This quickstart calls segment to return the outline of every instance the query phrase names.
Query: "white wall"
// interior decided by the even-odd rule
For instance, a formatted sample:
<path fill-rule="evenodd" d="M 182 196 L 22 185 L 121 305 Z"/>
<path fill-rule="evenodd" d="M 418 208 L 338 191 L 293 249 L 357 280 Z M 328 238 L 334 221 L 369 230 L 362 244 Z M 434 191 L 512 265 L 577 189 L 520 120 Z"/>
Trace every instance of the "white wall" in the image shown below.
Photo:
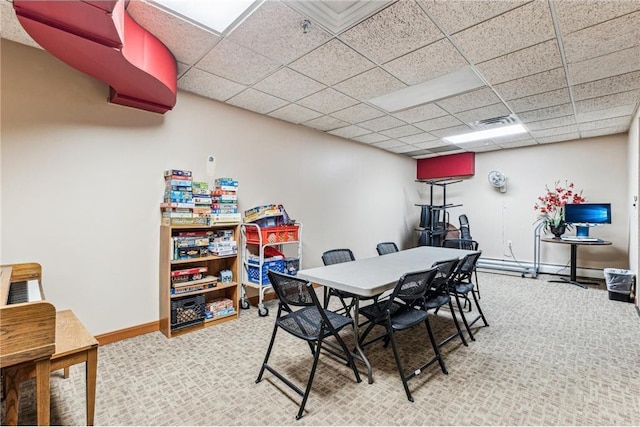
<path fill-rule="evenodd" d="M 414 160 L 201 98 L 180 91 L 175 109 L 162 116 L 106 103 L 107 86 L 72 70 L 46 53 L 2 40 L 2 104 L 2 263 L 41 262 L 46 296 L 58 309 L 71 308 L 95 335 L 158 320 L 158 298 L 159 206 L 164 192 L 163 171 L 172 168 L 192 170 L 196 179 L 206 179 L 206 156 L 213 153 L 217 158 L 216 175 L 238 178 L 241 210 L 268 203 L 283 203 L 292 217 L 303 223 L 303 266 L 321 265 L 320 253 L 329 248 L 349 246 L 357 257 L 376 256 L 375 243 L 384 240 L 409 241 L 418 218 Z"/>
<path fill-rule="evenodd" d="M 639 197 L 640 175 L 640 108 L 637 109 L 632 125 L 629 131 L 628 146 L 629 180 L 629 191 L 628 198 L 633 202 L 629 208 L 630 226 L 630 248 L 629 252 L 630 266 L 629 268 L 638 274 L 638 267 L 640 264 L 640 254 L 638 250 L 638 245 L 640 241 L 638 226 L 639 217 L 638 212 Z M 636 292 L 636 304 L 640 306 L 640 298 Z"/>
<path fill-rule="evenodd" d="M 419 208 L 414 204 L 428 201 L 428 186 L 415 183 L 415 160 L 180 92 L 175 109 L 162 116 L 106 103 L 108 87 L 73 70 L 42 51 L 2 40 L 1 195 L 1 263 L 37 261 L 43 265 L 46 296 L 59 309 L 72 308 L 94 334 L 101 334 L 158 320 L 158 296 L 159 206 L 163 191 L 162 171 L 171 168 L 191 169 L 197 179 L 206 179 L 206 156 L 213 153 L 217 159 L 216 176 L 230 176 L 240 181 L 239 195 L 241 210 L 268 203 L 283 203 L 292 217 L 304 223 L 303 266 L 321 265 L 320 254 L 326 249 L 348 246 L 358 258 L 375 256 L 375 243 L 392 239 L 406 248 L 415 245 Z M 510 259 L 504 255 L 507 240 L 512 240 L 517 259 L 532 261 L 534 201 L 553 180 L 573 179 L 591 201 L 610 201 L 613 205 L 614 224 L 591 231 L 594 235 L 614 241 L 614 247 L 579 250 L 580 267 L 628 267 L 628 222 L 627 135 L 619 135 L 526 148 L 477 154 L 475 177 L 448 187 L 448 202 L 464 204 L 450 211 L 454 225 L 460 212 L 469 215 L 473 237 L 480 241 L 485 257 Z M 560 265 L 568 263 L 569 249 L 560 245 L 543 245 L 543 262 Z M 488 185 L 486 176 L 491 169 L 502 169 L 509 177 L 507 194 L 501 194 Z"/>

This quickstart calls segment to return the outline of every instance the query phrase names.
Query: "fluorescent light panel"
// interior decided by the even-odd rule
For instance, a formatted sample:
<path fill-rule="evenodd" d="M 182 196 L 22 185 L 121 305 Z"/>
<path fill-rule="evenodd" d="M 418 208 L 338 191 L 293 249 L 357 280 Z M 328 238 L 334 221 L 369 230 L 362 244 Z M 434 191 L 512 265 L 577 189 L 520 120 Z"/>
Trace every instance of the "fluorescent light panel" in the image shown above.
<path fill-rule="evenodd" d="M 471 67 L 465 67 L 451 73 L 390 93 L 370 99 L 369 102 L 383 109 L 388 112 L 396 112 L 421 105 L 441 99 L 446 98 L 485 86 L 484 81 L 475 73 Z"/>
<path fill-rule="evenodd" d="M 494 138 L 518 134 L 525 133 L 527 131 L 522 124 L 513 125 L 496 128 L 473 132 L 453 136 L 442 138 L 446 141 L 453 144 L 460 144 L 477 141 Z"/>
<path fill-rule="evenodd" d="M 255 0 L 153 0 L 157 3 L 191 20 L 216 31 L 222 33 L 252 5 Z"/>

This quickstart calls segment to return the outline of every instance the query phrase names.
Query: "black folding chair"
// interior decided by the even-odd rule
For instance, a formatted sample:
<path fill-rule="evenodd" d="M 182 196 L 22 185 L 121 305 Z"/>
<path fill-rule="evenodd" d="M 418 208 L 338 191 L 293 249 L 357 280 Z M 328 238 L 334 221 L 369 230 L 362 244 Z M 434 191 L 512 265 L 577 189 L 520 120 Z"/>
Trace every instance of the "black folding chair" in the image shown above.
<path fill-rule="evenodd" d="M 466 255 L 460 260 L 452 278 L 450 281 L 449 293 L 456 298 L 455 299 L 464 324 L 471 340 L 476 341 L 471 330 L 471 326 L 481 319 L 486 327 L 489 325 L 481 309 L 476 295 L 473 291 L 474 285 L 472 278 L 478 260 L 481 255 L 481 251 Z M 467 299 L 470 293 L 478 311 L 478 316 L 470 322 L 467 321 L 460 299 L 461 297 Z M 470 306 L 469 311 L 472 310 Z"/>
<path fill-rule="evenodd" d="M 394 242 L 380 242 L 376 247 L 377 251 L 379 255 L 383 255 L 391 253 L 398 252 L 399 250 L 397 246 Z"/>
<path fill-rule="evenodd" d="M 437 273 L 437 268 L 407 273 L 400 278 L 389 298 L 361 308 L 359 312 L 371 322 L 359 339 L 361 346 L 369 345 L 381 339 L 385 339 L 385 348 L 389 340 L 391 342 L 395 360 L 408 400 L 414 402 L 407 382 L 436 361 L 438 362 L 443 373 L 447 374 L 445 364 L 441 356 L 428 320 L 428 314 L 424 309 L 415 308 L 424 304 L 424 297 L 427 290 Z M 436 355 L 418 368 L 413 370 L 407 375 L 400 359 L 395 338 L 395 333 L 415 326 L 423 322 L 426 327 L 429 340 Z M 368 341 L 365 340 L 375 325 L 381 325 L 385 327 L 385 333 Z"/>
<path fill-rule="evenodd" d="M 434 310 L 436 314 L 442 306 L 448 305 L 457 332 L 439 342 L 437 347 L 441 347 L 456 337 L 459 336 L 464 346 L 469 346 L 461 330 L 453 305 L 450 293 L 449 294 L 450 283 L 455 272 L 456 267 L 460 260 L 456 258 L 435 262 L 432 267 L 437 269 L 438 273 L 432 282 L 431 286 L 427 290 L 424 301 L 424 307 L 425 311 Z"/>
<path fill-rule="evenodd" d="M 302 279 L 269 270 L 268 275 L 271 284 L 279 300 L 278 311 L 270 343 L 257 379 L 256 383 L 261 381 L 265 370 L 269 371 L 293 390 L 303 397 L 296 419 L 301 418 L 310 392 L 323 344 L 329 346 L 333 351 L 326 349 L 332 353 L 346 359 L 348 365 L 352 370 L 358 382 L 362 382 L 353 358 L 338 332 L 345 327 L 354 324 L 351 318 L 324 309 L 318 299 L 312 284 Z M 313 362 L 311 370 L 304 392 L 298 387 L 268 364 L 269 359 L 274 343 L 277 332 L 279 328 L 298 338 L 307 342 L 313 356 Z M 337 344 L 324 339 L 332 336 L 336 339 Z M 293 307 L 301 307 L 295 311 Z"/>
<path fill-rule="evenodd" d="M 355 304 L 356 295 L 347 292 L 325 287 L 324 294 L 324 308 L 328 308 L 329 301 L 332 295 L 338 297 L 343 308 L 342 310 L 338 310 L 338 312 L 343 313 L 350 317 L 352 308 Z M 325 266 L 346 262 L 355 261 L 355 257 L 350 249 L 342 248 L 344 249 L 334 249 L 326 251 L 322 254 L 322 260 Z M 361 300 L 372 299 L 377 299 L 377 295 L 376 297 L 360 297 Z"/>
<path fill-rule="evenodd" d="M 470 239 L 465 239 L 462 238 L 458 239 L 445 239 L 443 242 L 443 247 L 459 249 L 478 251 L 479 245 L 477 241 Z M 473 290 L 479 299 L 481 298 L 480 295 L 478 280 L 477 272 L 477 268 L 474 267 L 475 286 Z M 467 305 L 468 299 L 465 302 L 465 306 Z"/>

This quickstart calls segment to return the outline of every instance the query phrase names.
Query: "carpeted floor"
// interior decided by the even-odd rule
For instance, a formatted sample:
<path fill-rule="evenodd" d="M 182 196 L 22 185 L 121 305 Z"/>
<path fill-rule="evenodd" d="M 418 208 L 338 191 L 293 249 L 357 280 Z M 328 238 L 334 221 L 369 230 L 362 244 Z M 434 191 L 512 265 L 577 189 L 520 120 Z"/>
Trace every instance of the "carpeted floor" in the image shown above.
<path fill-rule="evenodd" d="M 632 304 L 608 300 L 604 286 L 581 289 L 572 285 L 547 282 L 545 275 L 534 279 L 480 272 L 481 305 L 491 326 L 476 329 L 476 340 L 465 347 L 456 339 L 442 349 L 449 374 L 443 375 L 436 363 L 409 382 L 415 402 L 407 401 L 391 352 L 378 343 L 366 349 L 374 370 L 375 383 L 356 383 L 351 370 L 327 354 L 322 354 L 304 418 L 295 420 L 300 398 L 267 372 L 262 383 L 255 383 L 277 313 L 275 301 L 269 303 L 270 317 L 259 318 L 255 307 L 241 312 L 239 320 L 169 340 L 158 332 L 100 347 L 95 425 L 640 425 L 640 317 Z M 55 425 L 85 425 L 84 370 L 77 364 L 66 381 L 59 373 L 53 374 L 51 422 Z M 271 360 L 300 384 L 304 384 L 311 365 L 311 354 L 303 342 L 279 333 Z M 432 355 L 423 326 L 398 335 L 406 366 L 413 368 Z M 20 421 L 23 426 L 36 423 L 32 383 L 25 383 L 21 396 Z M 437 336 L 444 337 L 452 331 L 452 322 L 445 311 L 431 321 Z"/>

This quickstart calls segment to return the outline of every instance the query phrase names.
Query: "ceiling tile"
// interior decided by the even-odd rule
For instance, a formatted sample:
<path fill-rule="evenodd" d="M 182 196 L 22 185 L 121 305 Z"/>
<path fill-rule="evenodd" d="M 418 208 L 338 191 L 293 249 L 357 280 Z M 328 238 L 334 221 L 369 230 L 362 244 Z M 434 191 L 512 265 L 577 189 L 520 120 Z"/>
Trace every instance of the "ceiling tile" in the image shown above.
<path fill-rule="evenodd" d="M 323 131 L 327 131 L 342 127 L 349 125 L 349 123 L 343 121 L 330 116 L 323 116 L 304 123 L 304 125 Z"/>
<path fill-rule="evenodd" d="M 336 39 L 332 40 L 290 64 L 290 67 L 316 80 L 328 85 L 332 85 L 353 76 L 375 67 L 375 64 L 368 60 L 366 58 Z"/>
<path fill-rule="evenodd" d="M 286 106 L 278 109 L 268 114 L 269 116 L 284 120 L 290 122 L 298 124 L 299 123 L 305 122 L 318 117 L 322 114 L 307 108 L 294 104 L 290 104 Z"/>
<path fill-rule="evenodd" d="M 416 147 L 408 144 L 404 144 L 396 147 L 392 147 L 387 150 L 396 153 L 401 154 L 409 152 L 412 152 L 416 150 Z"/>
<path fill-rule="evenodd" d="M 599 136 L 610 135 L 627 132 L 627 128 L 615 127 L 609 127 L 607 128 L 603 128 L 585 131 L 581 131 L 582 138 L 587 138 Z"/>
<path fill-rule="evenodd" d="M 422 0 L 430 15 L 450 34 L 454 33 L 484 21 L 527 3 L 527 1 L 508 1 L 480 0 L 472 1 L 464 0 L 460 1 L 456 0 Z"/>
<path fill-rule="evenodd" d="M 370 133 L 370 131 L 355 125 L 350 125 L 345 127 L 332 130 L 327 133 L 346 138 L 352 138 Z"/>
<path fill-rule="evenodd" d="M 539 144 L 544 144 L 553 143 L 579 139 L 580 137 L 579 133 L 575 132 L 571 132 L 569 133 L 561 134 L 544 137 L 536 138 Z"/>
<path fill-rule="evenodd" d="M 443 129 L 434 130 L 430 131 L 431 134 L 440 138 L 444 138 L 450 136 L 467 133 L 473 131 L 473 129 L 466 125 L 458 125 L 460 126 L 455 126 Z"/>
<path fill-rule="evenodd" d="M 511 100 L 507 102 L 515 112 L 522 112 L 539 109 L 552 106 L 559 105 L 570 102 L 570 98 L 568 89 L 565 88 L 517 99 Z"/>
<path fill-rule="evenodd" d="M 390 139 L 389 137 L 376 133 L 369 133 L 371 134 L 364 135 L 357 137 L 353 138 L 354 140 L 365 143 L 370 144 L 379 142 L 384 141 Z"/>
<path fill-rule="evenodd" d="M 528 133 L 521 133 L 523 134 L 518 134 L 500 137 L 498 138 L 492 138 L 492 141 L 497 144 L 501 145 L 507 143 L 515 142 L 524 140 L 531 139 L 531 135 Z"/>
<path fill-rule="evenodd" d="M 528 138 L 527 139 L 519 141 L 505 142 L 495 142 L 498 146 L 504 149 L 516 148 L 521 147 L 536 145 L 538 144 L 535 139 Z"/>
<path fill-rule="evenodd" d="M 491 151 L 500 149 L 501 148 L 488 139 L 483 141 L 476 141 L 463 144 L 459 146 L 459 147 L 468 151 L 480 152 L 485 151 Z"/>
<path fill-rule="evenodd" d="M 239 83 L 249 85 L 280 67 L 277 63 L 248 49 L 224 39 L 219 43 L 200 60 L 195 65 L 197 68 Z"/>
<path fill-rule="evenodd" d="M 591 26 L 626 14 L 640 9 L 640 3 L 636 1 L 587 0 L 574 0 L 570 1 L 558 1 L 554 2 L 560 29 L 564 35 L 583 28 Z"/>
<path fill-rule="evenodd" d="M 381 64 L 440 39 L 444 36 L 414 1 L 399 1 L 342 34 L 341 39 L 373 61 Z"/>
<path fill-rule="evenodd" d="M 448 145 L 444 145 L 437 147 L 432 148 L 429 150 L 433 153 L 440 153 L 453 154 L 463 152 L 465 152 L 465 150 L 458 147 L 452 144 L 446 144 Z"/>
<path fill-rule="evenodd" d="M 448 143 L 439 139 L 434 140 L 422 142 L 411 144 L 421 149 L 432 149 L 440 147 L 451 147 L 451 144 Z"/>
<path fill-rule="evenodd" d="M 353 77 L 334 86 L 334 88 L 361 101 L 365 101 L 377 96 L 392 92 L 406 87 L 406 85 L 385 71 L 380 68 L 375 68 Z"/>
<path fill-rule="evenodd" d="M 562 61 L 556 40 L 550 40 L 545 42 L 478 64 L 477 68 L 484 77 L 492 84 L 497 84 L 535 74 L 563 66 Z"/>
<path fill-rule="evenodd" d="M 266 114 L 287 104 L 287 101 L 272 96 L 251 88 L 250 88 L 235 96 L 226 102 L 232 105 L 262 114 Z"/>
<path fill-rule="evenodd" d="M 636 104 L 630 104 L 628 105 L 613 107 L 608 109 L 591 111 L 592 112 L 578 113 L 576 116 L 577 122 L 580 123 L 593 121 L 631 115 L 636 110 Z"/>
<path fill-rule="evenodd" d="M 424 149 L 418 150 L 412 152 L 408 152 L 404 154 L 415 159 L 419 159 L 432 157 L 436 157 L 438 155 L 433 153 L 429 150 Z"/>
<path fill-rule="evenodd" d="M 414 125 L 428 132 L 434 130 L 441 129 L 463 124 L 460 120 L 453 116 L 449 115 L 437 118 L 414 123 Z"/>
<path fill-rule="evenodd" d="M 13 3 L 8 1 L 0 1 L 0 33 L 1 37 L 15 42 L 27 45 L 32 47 L 41 48 L 24 29 L 19 23 L 15 15 L 15 12 L 13 8 Z"/>
<path fill-rule="evenodd" d="M 494 89 L 501 95 L 503 99 L 508 100 L 524 97 L 565 87 L 567 87 L 567 83 L 565 75 L 564 68 L 560 67 L 555 69 L 546 71 L 500 84 L 494 86 Z"/>
<path fill-rule="evenodd" d="M 446 115 L 448 113 L 433 103 L 424 105 L 399 112 L 393 114 L 393 116 L 408 123 L 413 123 L 419 121 L 423 121 L 427 119 L 439 117 Z"/>
<path fill-rule="evenodd" d="M 630 73 L 585 83 L 573 86 L 572 89 L 573 95 L 575 100 L 582 100 L 631 90 L 640 88 L 640 71 Z"/>
<path fill-rule="evenodd" d="M 388 140 L 371 144 L 373 146 L 380 148 L 387 149 L 395 147 L 403 146 L 407 145 L 399 141 L 391 139 Z"/>
<path fill-rule="evenodd" d="M 580 131 L 588 131 L 598 129 L 611 127 L 622 128 L 628 128 L 630 125 L 633 118 L 630 114 L 629 116 L 618 117 L 584 123 L 580 123 L 578 127 Z"/>
<path fill-rule="evenodd" d="M 284 67 L 277 71 L 253 86 L 254 88 L 264 92 L 292 102 L 323 89 L 324 85 L 301 74 L 288 68 Z"/>
<path fill-rule="evenodd" d="M 450 113 L 456 113 L 493 104 L 500 102 L 500 100 L 493 91 L 491 88 L 483 88 L 474 91 L 437 101 L 437 105 Z"/>
<path fill-rule="evenodd" d="M 525 126 L 528 130 L 533 132 L 541 130 L 566 126 L 576 124 L 576 118 L 572 115 L 550 119 L 532 122 L 526 124 Z"/>
<path fill-rule="evenodd" d="M 437 139 L 438 138 L 426 132 L 423 132 L 418 134 L 399 138 L 398 139 L 403 142 L 409 144 L 415 144 L 425 142 L 432 141 Z"/>
<path fill-rule="evenodd" d="M 304 106 L 326 114 L 332 113 L 354 105 L 359 102 L 331 88 L 327 88 L 325 89 L 298 101 L 299 104 Z"/>
<path fill-rule="evenodd" d="M 478 63 L 555 38 L 555 32 L 548 3 L 540 1 L 534 1 L 529 3 L 455 34 L 453 37 L 458 45 L 472 62 Z"/>
<path fill-rule="evenodd" d="M 584 113 L 592 111 L 608 109 L 630 104 L 635 104 L 640 97 L 640 90 L 633 90 L 595 98 L 591 98 L 586 100 L 576 101 L 576 113 Z"/>
<path fill-rule="evenodd" d="M 640 43 L 640 12 L 636 12 L 577 31 L 563 37 L 564 52 L 568 63 L 578 62 L 636 46 Z"/>
<path fill-rule="evenodd" d="M 282 2 L 276 1 L 265 1 L 241 25 L 234 29 L 228 37 L 229 40 L 261 54 L 282 64 L 286 64 L 326 42 L 331 38 L 330 34 L 318 26 L 313 27 L 308 33 L 304 34 L 301 27 L 301 23 L 305 18 Z"/>
<path fill-rule="evenodd" d="M 172 53 L 177 61 L 191 65 L 213 47 L 220 37 L 200 27 L 194 25 L 149 3 L 137 1 L 130 1 L 126 10 L 137 23 L 157 37 Z"/>
<path fill-rule="evenodd" d="M 578 132 L 578 127 L 575 125 L 567 125 L 569 126 L 564 126 L 553 128 L 529 132 L 537 139 L 553 136 L 566 134 Z"/>
<path fill-rule="evenodd" d="M 392 138 L 399 138 L 417 134 L 423 131 L 411 125 L 405 125 L 398 127 L 394 128 L 380 131 L 381 134 L 388 136 Z"/>
<path fill-rule="evenodd" d="M 448 39 L 442 39 L 436 42 L 391 61 L 383 65 L 384 68 L 396 77 L 408 85 L 412 85 L 426 81 L 435 78 L 464 67 L 470 65 Z"/>
<path fill-rule="evenodd" d="M 177 78 L 179 79 L 193 66 L 179 62 L 177 62 Z"/>
<path fill-rule="evenodd" d="M 337 111 L 331 114 L 332 116 L 350 123 L 358 123 L 364 121 L 369 120 L 373 118 L 380 117 L 384 115 L 384 113 L 376 109 L 365 104 L 359 104 L 352 107 L 347 108 L 343 110 Z"/>
<path fill-rule="evenodd" d="M 402 121 L 391 116 L 385 116 L 359 123 L 359 125 L 365 128 L 375 132 L 405 125 Z"/>
<path fill-rule="evenodd" d="M 635 47 L 579 62 L 568 64 L 570 80 L 572 85 L 593 81 L 640 70 L 640 46 Z M 615 63 L 615 67 L 610 66 Z"/>
<path fill-rule="evenodd" d="M 508 115 L 512 112 L 502 103 L 497 103 L 492 105 L 479 108 L 458 113 L 455 114 L 459 119 L 466 123 L 471 123 L 476 121 L 490 119 Z"/>
<path fill-rule="evenodd" d="M 181 77 L 178 82 L 178 88 L 184 90 L 209 98 L 221 101 L 225 101 L 244 90 L 247 87 L 231 81 L 197 69 L 193 67 Z"/>
<path fill-rule="evenodd" d="M 574 113 L 573 106 L 569 103 L 565 104 L 519 113 L 517 115 L 521 122 L 526 123 L 536 121 L 550 119 L 570 115 Z"/>

